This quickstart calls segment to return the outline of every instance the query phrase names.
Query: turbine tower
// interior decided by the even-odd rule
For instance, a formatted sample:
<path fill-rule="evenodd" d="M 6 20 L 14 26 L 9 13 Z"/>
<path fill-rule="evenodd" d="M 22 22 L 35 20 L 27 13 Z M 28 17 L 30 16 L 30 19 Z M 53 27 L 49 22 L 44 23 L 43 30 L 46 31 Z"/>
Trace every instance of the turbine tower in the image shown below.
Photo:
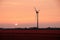
<path fill-rule="evenodd" d="M 38 15 L 40 10 L 38 10 L 35 8 L 34 8 L 36 13 L 36 17 L 37 23 L 36 22 L 37 26 L 37 30 L 39 26 L 37 25 L 39 25 L 38 20 Z"/>

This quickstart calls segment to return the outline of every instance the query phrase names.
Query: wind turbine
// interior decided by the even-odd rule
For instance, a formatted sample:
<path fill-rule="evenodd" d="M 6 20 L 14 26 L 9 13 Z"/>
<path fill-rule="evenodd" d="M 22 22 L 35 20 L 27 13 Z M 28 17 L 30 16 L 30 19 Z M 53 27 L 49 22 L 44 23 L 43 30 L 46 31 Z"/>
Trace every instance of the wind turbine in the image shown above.
<path fill-rule="evenodd" d="M 39 26 L 38 25 L 39 24 L 38 21 L 38 15 L 40 10 L 38 10 L 35 8 L 34 7 L 36 14 L 36 18 L 37 22 L 37 30 Z"/>

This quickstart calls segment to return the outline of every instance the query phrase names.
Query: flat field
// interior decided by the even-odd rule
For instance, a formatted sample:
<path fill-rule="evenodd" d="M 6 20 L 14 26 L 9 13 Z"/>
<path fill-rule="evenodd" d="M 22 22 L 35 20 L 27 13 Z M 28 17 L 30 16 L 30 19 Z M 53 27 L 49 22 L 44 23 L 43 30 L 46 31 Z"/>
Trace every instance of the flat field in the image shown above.
<path fill-rule="evenodd" d="M 60 38 L 60 30 L 13 30 L 9 29 L 11 30 L 0 30 L 0 37 L 2 40 L 6 39 L 7 40 L 59 40 Z"/>

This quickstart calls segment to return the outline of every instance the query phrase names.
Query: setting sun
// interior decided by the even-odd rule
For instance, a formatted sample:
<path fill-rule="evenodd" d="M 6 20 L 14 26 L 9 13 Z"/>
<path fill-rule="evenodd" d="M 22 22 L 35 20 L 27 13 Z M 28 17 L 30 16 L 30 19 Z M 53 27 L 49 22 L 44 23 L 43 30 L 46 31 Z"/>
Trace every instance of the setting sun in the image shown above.
<path fill-rule="evenodd" d="M 19 25 L 17 24 L 16 22 L 15 26 Z"/>

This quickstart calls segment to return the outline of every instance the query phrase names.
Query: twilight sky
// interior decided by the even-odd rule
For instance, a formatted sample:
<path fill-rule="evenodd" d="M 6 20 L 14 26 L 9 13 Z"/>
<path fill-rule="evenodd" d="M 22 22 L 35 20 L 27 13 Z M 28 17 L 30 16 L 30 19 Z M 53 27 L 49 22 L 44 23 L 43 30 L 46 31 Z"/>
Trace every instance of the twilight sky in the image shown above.
<path fill-rule="evenodd" d="M 40 13 L 39 13 L 39 27 L 48 27 L 48 26 L 51 26 L 51 27 L 54 26 L 54 27 L 56 26 L 56 27 L 59 27 L 60 26 L 60 0 L 0 0 L 0 27 L 5 28 L 5 27 L 7 28 L 7 27 L 10 28 L 11 27 L 11 28 L 14 28 L 14 27 L 32 27 L 32 26 L 36 26 L 36 14 L 35 13 L 34 7 L 36 7 L 38 10 L 40 10 Z M 17 23 L 18 25 L 16 25 Z M 13 27 L 13 26 L 15 26 Z M 15 25 L 14 24 L 15 24 Z M 12 25 L 12 26 L 11 26 Z"/>

